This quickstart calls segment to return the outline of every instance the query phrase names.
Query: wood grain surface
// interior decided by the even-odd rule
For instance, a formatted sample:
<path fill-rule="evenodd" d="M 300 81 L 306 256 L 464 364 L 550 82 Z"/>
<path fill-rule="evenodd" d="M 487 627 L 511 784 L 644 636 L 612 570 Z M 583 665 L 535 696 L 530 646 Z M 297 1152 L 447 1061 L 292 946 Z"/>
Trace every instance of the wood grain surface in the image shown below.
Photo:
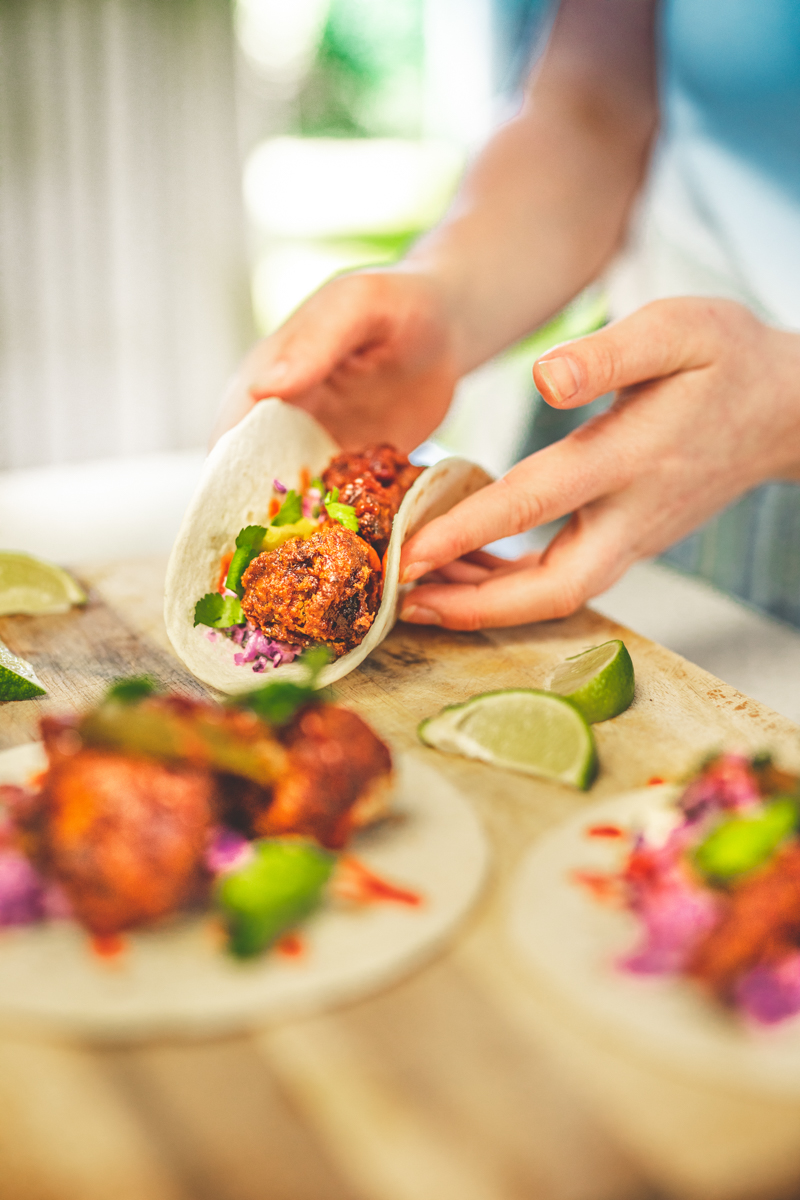
<path fill-rule="evenodd" d="M 800 770 L 800 732 L 796 726 L 669 652 L 585 609 L 567 620 L 505 631 L 469 635 L 399 627 L 363 666 L 337 686 L 339 698 L 362 714 L 395 748 L 422 754 L 470 798 L 483 822 L 493 850 L 492 879 L 475 918 L 436 962 L 376 997 L 324 1014 L 216 1041 L 96 1049 L 60 1042 L 0 1040 L 0 1200 L 346 1200 L 642 1200 L 662 1190 L 664 1180 L 607 1123 L 601 1110 L 589 1111 L 550 1062 L 530 1013 L 530 985 L 513 960 L 505 935 L 505 903 L 516 864 L 538 834 L 594 799 L 689 770 L 700 754 L 716 746 L 771 747 L 785 764 Z M 543 686 L 558 660 L 622 632 L 635 664 L 638 692 L 629 711 L 596 729 L 602 773 L 587 795 L 421 748 L 414 733 L 419 720 L 441 707 L 492 687 Z M 0 748 L 32 740 L 41 711 L 71 709 L 96 699 L 111 678 L 144 671 L 189 694 L 205 693 L 171 654 L 160 617 L 164 561 L 150 559 L 84 568 L 76 573 L 90 587 L 90 604 L 61 617 L 0 619 L 0 638 L 31 662 L 50 693 L 46 700 L 0 705 Z"/>

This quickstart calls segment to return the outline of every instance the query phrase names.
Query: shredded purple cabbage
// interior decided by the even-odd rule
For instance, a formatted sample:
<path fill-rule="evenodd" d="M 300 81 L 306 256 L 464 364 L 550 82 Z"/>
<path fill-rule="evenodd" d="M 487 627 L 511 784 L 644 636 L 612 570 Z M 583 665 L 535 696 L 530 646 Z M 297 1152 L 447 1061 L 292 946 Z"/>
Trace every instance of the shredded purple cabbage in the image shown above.
<path fill-rule="evenodd" d="M 800 1012 L 800 953 L 793 953 L 775 965 L 758 965 L 739 980 L 735 990 L 735 1001 L 751 1019 L 761 1024 L 772 1025 Z"/>
<path fill-rule="evenodd" d="M 318 514 L 319 506 L 322 500 L 322 492 L 317 488 L 309 487 L 305 493 L 302 500 L 302 514 L 304 518 L 315 519 Z"/>
<path fill-rule="evenodd" d="M 663 974 L 681 971 L 702 934 L 709 930 L 717 919 L 718 905 L 715 897 L 709 892 L 694 885 L 679 868 L 675 868 L 655 885 L 641 889 L 639 896 L 631 902 L 630 907 L 640 918 L 644 927 L 644 938 L 641 946 L 619 963 L 622 968 L 635 974 Z"/>
<path fill-rule="evenodd" d="M 269 638 L 249 622 L 219 630 L 211 629 L 206 635 L 210 641 L 216 641 L 221 637 L 229 638 L 237 645 L 241 647 L 241 652 L 234 654 L 234 662 L 236 666 L 252 665 L 252 670 L 256 673 L 262 673 L 269 667 L 277 668 L 285 663 L 290 663 L 302 652 L 302 647 L 283 643 Z"/>
<path fill-rule="evenodd" d="M 234 662 L 237 666 L 252 665 L 252 670 L 257 673 L 262 673 L 270 665 L 274 668 L 293 661 L 300 653 L 302 648 L 283 643 L 270 638 L 250 623 L 230 627 L 224 631 L 234 642 L 242 648 L 241 652 L 234 655 Z"/>
<path fill-rule="evenodd" d="M 284 484 L 277 479 L 273 479 L 273 487 L 276 492 L 280 494 L 286 494 L 288 489 Z"/>
<path fill-rule="evenodd" d="M 686 788 L 677 805 L 678 822 L 663 841 L 637 835 L 621 870 L 608 877 L 615 882 L 627 910 L 639 917 L 642 936 L 639 946 L 616 963 L 622 970 L 641 975 L 679 975 L 685 971 L 702 938 L 713 929 L 726 909 L 726 892 L 710 885 L 695 868 L 692 851 L 718 824 L 720 818 L 751 812 L 764 804 L 750 759 L 738 754 L 725 754 L 710 762 Z M 751 967 L 735 983 L 732 997 L 738 1009 L 751 1021 L 770 1026 L 800 1013 L 800 951 L 789 950 L 780 961 Z"/>
<path fill-rule="evenodd" d="M 722 755 L 689 784 L 680 800 L 680 807 L 690 821 L 697 821 L 708 815 L 723 811 L 740 812 L 760 803 L 761 799 L 756 778 L 746 756 L 730 753 Z"/>
<path fill-rule="evenodd" d="M 30 862 L 21 852 L 8 848 L 0 851 L 0 927 L 23 926 L 39 922 L 46 919 L 56 919 L 69 916 L 71 911 L 67 898 L 59 886 L 43 879 Z"/>
<path fill-rule="evenodd" d="M 253 850 L 250 841 L 241 834 L 225 826 L 217 826 L 212 830 L 209 843 L 205 853 L 205 863 L 209 871 L 216 876 L 240 868 L 253 856 Z"/>

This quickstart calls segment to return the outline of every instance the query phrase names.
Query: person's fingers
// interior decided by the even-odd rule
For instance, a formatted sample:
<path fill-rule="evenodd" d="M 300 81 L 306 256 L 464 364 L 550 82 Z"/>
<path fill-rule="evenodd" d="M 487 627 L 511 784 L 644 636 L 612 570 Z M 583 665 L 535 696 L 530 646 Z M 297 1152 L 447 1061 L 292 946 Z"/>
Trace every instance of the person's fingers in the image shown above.
<path fill-rule="evenodd" d="M 570 408 L 583 405 L 606 393 L 684 370 L 706 366 L 713 358 L 724 330 L 726 307 L 724 302 L 699 298 L 681 298 L 655 301 L 597 332 L 553 348 L 535 363 L 533 371 L 534 381 L 547 402 L 558 408 Z"/>
<path fill-rule="evenodd" d="M 433 582 L 452 583 L 477 583 L 487 579 L 490 575 L 497 576 L 525 569 L 538 563 L 542 553 L 534 552 L 516 559 L 507 559 L 481 551 L 476 551 L 425 575 L 421 581 L 426 584 Z"/>
<path fill-rule="evenodd" d="M 486 578 L 492 573 L 490 569 L 468 561 L 464 559 L 459 559 L 452 563 L 444 565 L 423 577 L 426 583 L 435 581 L 451 583 L 476 583 Z"/>
<path fill-rule="evenodd" d="M 492 554 L 484 550 L 475 550 L 464 556 L 464 561 L 470 562 L 488 569 L 497 569 L 502 567 L 512 561 L 498 555 Z"/>
<path fill-rule="evenodd" d="M 485 581 L 472 584 L 421 584 L 407 595 L 400 617 L 405 621 L 462 630 L 498 627 L 567 616 L 587 600 L 613 584 L 633 561 L 628 534 L 629 515 L 612 500 L 603 500 L 576 515 L 558 535 L 540 561 L 513 572 L 488 576 Z"/>
<path fill-rule="evenodd" d="M 401 559 L 401 583 L 413 582 L 433 570 L 462 557 L 495 540 L 523 532 L 561 517 L 589 502 L 622 486 L 630 479 L 633 468 L 630 455 L 621 453 L 615 438 L 606 434 L 607 420 L 597 419 L 582 429 L 580 437 L 571 436 L 540 451 L 519 463 L 501 479 L 477 492 L 419 530 L 404 547 Z"/>
<path fill-rule="evenodd" d="M 245 365 L 251 396 L 257 400 L 277 395 L 285 399 L 291 399 L 326 379 L 346 360 L 351 369 L 358 370 L 358 356 L 381 343 L 389 333 L 389 319 L 370 297 L 375 288 L 371 277 L 355 275 L 334 281 L 312 297 L 277 331 L 254 348 Z"/>

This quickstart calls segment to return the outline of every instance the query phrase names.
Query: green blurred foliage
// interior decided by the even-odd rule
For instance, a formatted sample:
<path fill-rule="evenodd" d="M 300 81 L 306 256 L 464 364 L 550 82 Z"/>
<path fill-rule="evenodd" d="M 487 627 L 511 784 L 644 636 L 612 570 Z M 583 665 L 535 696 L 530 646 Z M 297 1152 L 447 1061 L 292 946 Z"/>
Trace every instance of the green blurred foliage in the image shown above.
<path fill-rule="evenodd" d="M 295 131 L 305 136 L 375 137 L 380 136 L 418 136 L 422 128 L 423 0 L 332 0 L 315 61 L 304 83 L 297 102 Z"/>

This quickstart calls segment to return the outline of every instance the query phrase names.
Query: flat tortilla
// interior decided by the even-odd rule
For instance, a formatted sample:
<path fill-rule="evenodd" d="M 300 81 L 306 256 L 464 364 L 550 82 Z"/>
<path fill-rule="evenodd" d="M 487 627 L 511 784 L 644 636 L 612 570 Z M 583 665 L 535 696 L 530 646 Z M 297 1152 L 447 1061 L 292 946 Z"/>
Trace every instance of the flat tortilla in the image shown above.
<path fill-rule="evenodd" d="M 536 843 L 523 864 L 513 894 L 510 922 L 512 939 L 535 976 L 541 1001 L 552 1016 L 596 1043 L 658 1065 L 662 1069 L 736 1091 L 800 1098 L 800 1017 L 770 1029 L 751 1029 L 707 999 L 691 982 L 673 978 L 636 976 L 617 969 L 615 962 L 634 947 L 642 933 L 634 915 L 597 902 L 571 878 L 573 870 L 612 871 L 618 868 L 627 843 L 586 837 L 588 826 L 609 823 L 629 830 L 651 825 L 681 791 L 670 785 L 646 788 L 590 806 Z"/>
<path fill-rule="evenodd" d="M 206 593 L 216 589 L 221 556 L 233 550 L 239 530 L 249 524 L 266 523 L 275 477 L 288 487 L 299 490 L 302 470 L 308 470 L 312 478 L 322 473 L 339 448 L 322 427 L 307 413 L 273 398 L 258 403 L 243 421 L 223 436 L 209 455 L 197 490 L 183 520 L 168 566 L 165 596 L 165 622 L 172 645 L 194 675 L 220 691 L 231 693 L 249 690 L 273 677 L 271 669 L 256 675 L 248 665 L 238 666 L 233 662 L 237 647 L 226 638 L 209 639 L 206 626 L 193 627 L 195 603 Z M 448 458 L 424 471 L 406 495 L 394 520 L 386 565 L 382 603 L 371 628 L 361 644 L 326 667 L 318 679 L 322 687 L 348 674 L 384 639 L 396 621 L 399 595 L 399 567 L 402 543 L 419 528 L 492 480 L 482 468 L 460 458 Z M 293 663 L 278 668 L 281 680 L 302 677 L 302 669 Z"/>
<path fill-rule="evenodd" d="M 157 1036 L 193 1037 L 251 1028 L 270 1019 L 297 1015 L 361 997 L 396 980 L 432 957 L 473 905 L 481 889 L 487 867 L 487 847 L 481 827 L 469 803 L 433 769 L 413 756 L 401 756 L 392 818 L 359 834 L 350 848 L 355 857 L 380 876 L 423 897 L 420 907 L 381 902 L 360 908 L 331 903 L 309 919 L 299 930 L 305 953 L 293 960 L 272 953 L 248 962 L 235 961 L 218 946 L 212 917 L 181 918 L 156 930 L 127 935 L 125 953 L 119 960 L 103 961 L 91 952 L 86 934 L 71 920 L 0 931 L 0 1026 L 5 1031 L 57 1032 L 97 1040 L 131 1040 Z M 47 764 L 40 742 L 0 753 L 0 783 L 23 783 Z"/>

